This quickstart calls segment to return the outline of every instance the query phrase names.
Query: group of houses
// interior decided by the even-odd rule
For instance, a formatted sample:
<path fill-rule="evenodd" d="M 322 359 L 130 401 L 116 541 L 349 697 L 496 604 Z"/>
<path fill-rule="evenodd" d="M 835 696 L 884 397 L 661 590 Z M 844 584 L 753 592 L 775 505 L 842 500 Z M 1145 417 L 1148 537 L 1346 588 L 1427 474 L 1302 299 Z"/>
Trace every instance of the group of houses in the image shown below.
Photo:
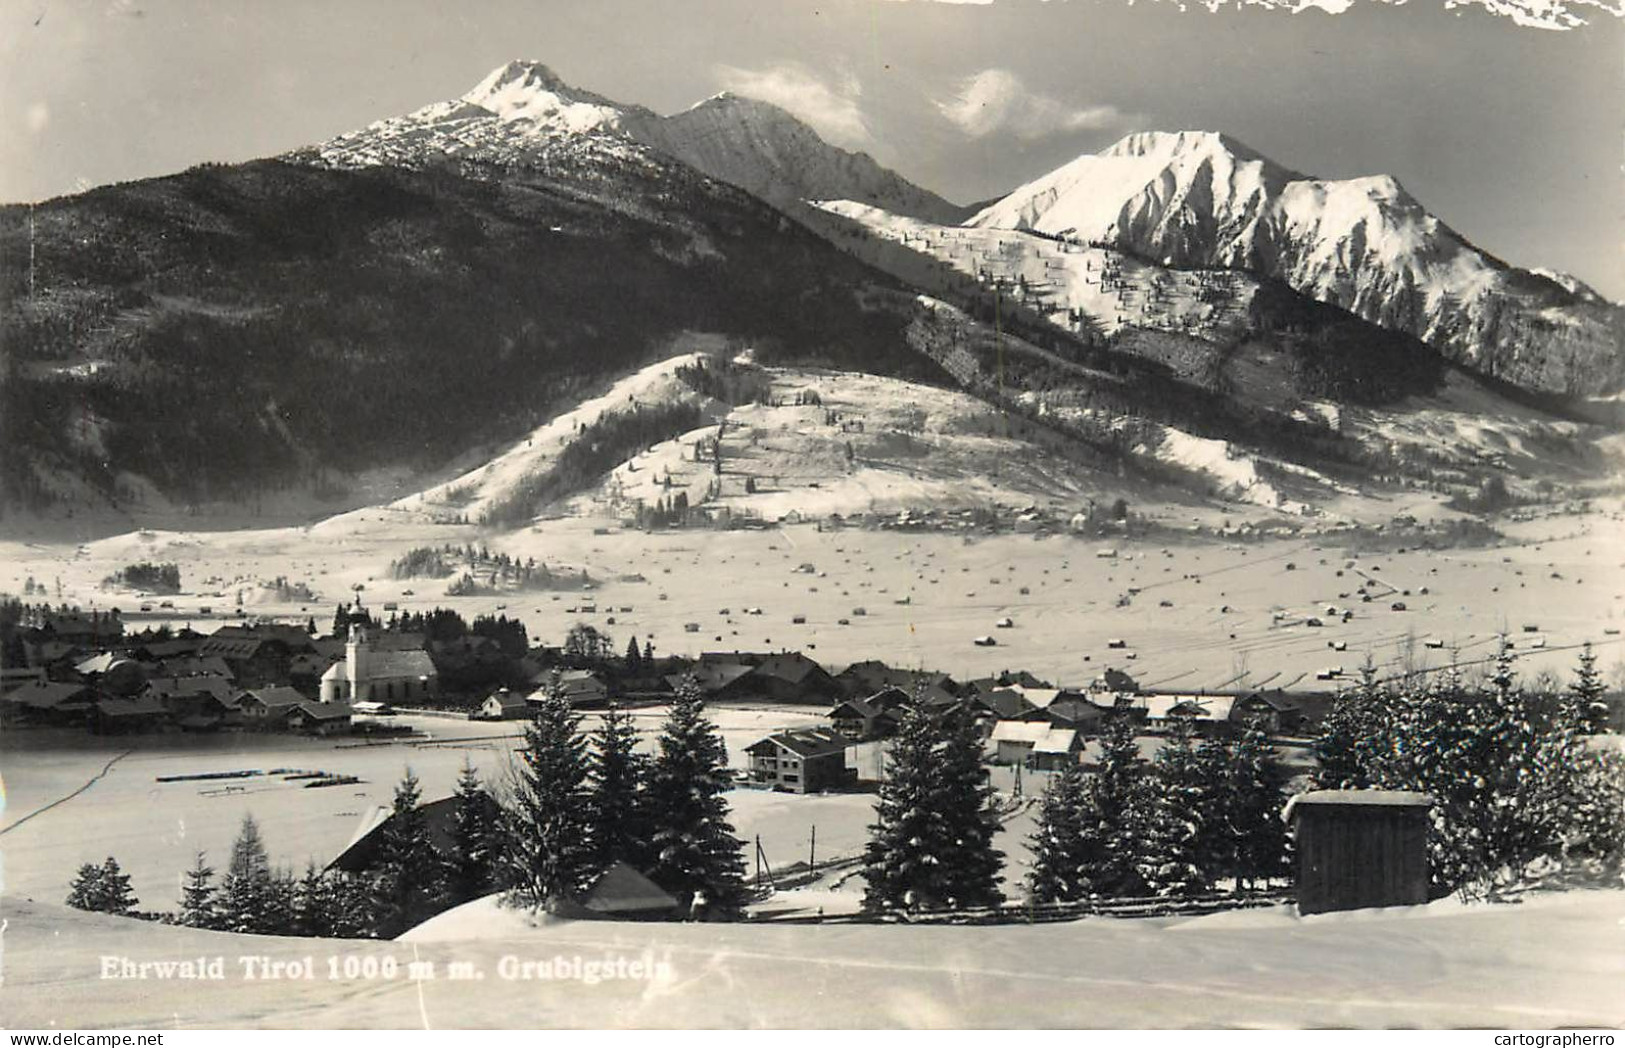
<path fill-rule="evenodd" d="M 352 730 L 355 714 L 385 712 L 391 704 L 429 697 L 437 691 L 437 669 L 419 637 L 353 627 L 346 638 L 319 638 L 298 627 L 280 624 L 231 625 L 209 635 L 192 634 L 109 643 L 92 652 L 65 640 L 33 643 L 68 644 L 66 652 L 34 665 L 6 668 L 0 678 L 0 717 L 9 723 L 83 727 L 102 734 L 238 729 L 292 731 L 324 735 Z"/>
<path fill-rule="evenodd" d="M 857 662 L 831 679 L 846 693 L 829 708 L 829 727 L 792 729 L 773 733 L 747 748 L 750 758 L 749 783 L 798 794 L 848 786 L 858 779 L 851 750 L 892 737 L 910 710 L 921 705 L 928 715 L 967 714 L 978 724 L 989 761 L 1043 772 L 1099 763 L 1099 736 L 1109 716 L 1127 716 L 1134 722 L 1141 755 L 1149 760 L 1171 735 L 1186 725 L 1198 738 L 1229 738 L 1255 728 L 1280 742 L 1305 730 L 1305 711 L 1279 691 L 1216 695 L 1144 692 L 1122 671 L 1108 670 L 1083 688 L 1057 688 L 1021 670 L 959 684 L 944 674 L 893 668 L 877 661 Z M 1290 764 L 1295 747 L 1278 745 L 1277 751 Z M 1296 747 L 1297 756 L 1307 757 L 1306 747 Z"/>

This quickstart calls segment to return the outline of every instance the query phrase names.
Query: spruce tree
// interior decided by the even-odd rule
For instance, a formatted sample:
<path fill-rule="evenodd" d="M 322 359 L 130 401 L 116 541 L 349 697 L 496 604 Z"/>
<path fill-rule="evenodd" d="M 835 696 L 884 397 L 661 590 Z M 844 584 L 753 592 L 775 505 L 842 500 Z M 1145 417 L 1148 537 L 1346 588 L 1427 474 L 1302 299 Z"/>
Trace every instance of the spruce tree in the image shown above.
<path fill-rule="evenodd" d="M 626 672 L 631 676 L 639 676 L 643 671 L 642 659 L 635 635 L 629 638 L 627 649 L 624 657 Z"/>
<path fill-rule="evenodd" d="M 1374 664 L 1368 659 L 1361 669 L 1361 680 L 1354 689 L 1339 692 L 1322 724 L 1314 745 L 1318 766 L 1315 776 L 1316 785 L 1323 789 L 1357 789 L 1371 786 L 1373 770 L 1370 766 L 1373 755 L 1372 740 L 1381 734 L 1379 728 L 1383 699 Z"/>
<path fill-rule="evenodd" d="M 329 924 L 328 934 L 335 938 L 361 938 L 372 937 L 377 923 L 373 908 L 373 895 L 369 878 L 340 871 L 330 871 L 322 876 L 323 909 Z"/>
<path fill-rule="evenodd" d="M 203 929 L 212 929 L 218 926 L 218 916 L 216 912 L 216 891 L 213 881 L 215 871 L 207 864 L 205 851 L 198 851 L 193 867 L 185 873 L 184 878 L 178 923 L 185 926 Z"/>
<path fill-rule="evenodd" d="M 1095 842 L 1083 832 L 1083 820 L 1089 803 L 1087 778 L 1078 766 L 1072 764 L 1051 781 L 1043 796 L 1036 829 L 1029 842 L 1034 859 L 1028 882 L 1030 898 L 1036 903 L 1069 902 L 1086 898 L 1091 887 L 1087 871 L 1099 860 L 1091 846 Z"/>
<path fill-rule="evenodd" d="M 727 919 L 737 916 L 745 902 L 743 849 L 728 820 L 729 809 L 725 794 L 730 785 L 726 747 L 714 725 L 704 715 L 703 697 L 696 679 L 686 675 L 678 684 L 673 704 L 658 740 L 658 751 L 649 772 L 647 791 L 653 858 L 652 879 L 681 899 L 688 899 L 690 916 Z"/>
<path fill-rule="evenodd" d="M 997 823 L 974 723 L 968 716 L 952 715 L 940 722 L 933 721 L 919 701 L 907 709 L 889 755 L 865 857 L 865 908 L 879 912 L 989 906 L 999 902 L 999 871 L 1003 855 L 991 846 Z"/>
<path fill-rule="evenodd" d="M 323 873 L 319 867 L 311 860 L 298 884 L 295 901 L 293 927 L 294 934 L 309 937 L 332 937 L 334 920 L 331 911 L 331 896 Z"/>
<path fill-rule="evenodd" d="M 983 746 L 975 720 L 965 710 L 951 712 L 941 721 L 944 736 L 941 750 L 942 804 L 940 811 L 950 824 L 952 850 L 946 858 L 949 876 L 948 903 L 953 908 L 997 906 L 1003 899 L 999 887 L 1004 856 L 992 845 L 999 826 L 992 787 L 982 759 Z"/>
<path fill-rule="evenodd" d="M 1140 847 L 1137 865 L 1139 878 L 1153 895 L 1184 896 L 1200 894 L 1209 888 L 1204 870 L 1212 865 L 1212 857 L 1201 854 L 1207 832 L 1205 824 L 1214 792 L 1197 757 L 1190 719 L 1176 716 L 1171 726 L 1169 738 L 1153 762 L 1153 775 L 1142 782 L 1133 811 Z"/>
<path fill-rule="evenodd" d="M 1585 734 L 1598 734 L 1606 732 L 1609 718 L 1609 708 L 1604 699 L 1606 689 L 1601 675 L 1596 666 L 1596 656 L 1589 641 L 1583 645 L 1575 678 L 1570 690 L 1577 708 L 1578 720 Z"/>
<path fill-rule="evenodd" d="M 109 856 L 103 865 L 101 873 L 101 905 L 97 908 L 102 912 L 123 916 L 129 915 L 139 902 L 131 888 L 129 875 L 123 873 L 115 858 Z"/>
<path fill-rule="evenodd" d="M 485 895 L 495 887 L 495 870 L 497 854 L 500 847 L 500 808 L 478 779 L 473 763 L 465 758 L 457 783 L 454 834 L 455 853 L 451 881 L 452 893 L 458 901 L 468 901 Z"/>
<path fill-rule="evenodd" d="M 434 847 L 430 837 L 427 818 L 421 807 L 419 781 L 408 767 L 394 793 L 391 814 L 382 827 L 378 854 L 368 873 L 372 874 L 375 926 L 379 938 L 394 938 L 441 910 L 445 901 L 445 875 L 444 860 Z"/>
<path fill-rule="evenodd" d="M 1223 779 L 1220 811 L 1232 843 L 1220 853 L 1232 861 L 1225 875 L 1235 878 L 1238 887 L 1262 885 L 1287 874 L 1290 843 L 1283 817 L 1285 776 L 1275 759 L 1267 735 L 1254 725 L 1246 729 L 1235 745 L 1229 748 Z"/>
<path fill-rule="evenodd" d="M 103 877 L 103 867 L 93 863 L 86 863 L 81 865 L 70 887 L 70 893 L 65 902 L 70 907 L 88 911 L 100 911 L 106 898 Z"/>
<path fill-rule="evenodd" d="M 527 904 L 554 910 L 571 895 L 586 887 L 593 875 L 586 837 L 585 741 L 580 731 L 580 718 L 573 711 L 556 674 L 526 729 L 526 744 L 519 752 L 521 764 L 512 807 L 507 814 L 503 864 L 506 881 Z"/>
<path fill-rule="evenodd" d="M 256 822 L 251 814 L 245 814 L 235 841 L 227 871 L 223 879 L 217 901 L 221 929 L 241 933 L 265 933 L 277 918 L 271 911 L 274 901 L 271 870 L 267 853 Z"/>
<path fill-rule="evenodd" d="M 591 734 L 592 752 L 588 758 L 589 812 L 589 834 L 594 868 L 605 869 L 618 861 L 626 861 L 639 868 L 649 863 L 649 828 L 644 810 L 646 799 L 642 792 L 648 761 L 636 751 L 637 735 L 631 716 L 613 704 L 601 719 L 599 727 Z"/>
<path fill-rule="evenodd" d="M 1088 894 L 1106 897 L 1138 896 L 1145 887 L 1140 875 L 1142 843 L 1137 839 L 1145 803 L 1147 770 L 1140 760 L 1133 719 L 1124 711 L 1108 715 L 1100 742 L 1100 757 L 1097 769 L 1089 781 L 1081 827 L 1092 862 L 1082 872 L 1088 883 Z"/>

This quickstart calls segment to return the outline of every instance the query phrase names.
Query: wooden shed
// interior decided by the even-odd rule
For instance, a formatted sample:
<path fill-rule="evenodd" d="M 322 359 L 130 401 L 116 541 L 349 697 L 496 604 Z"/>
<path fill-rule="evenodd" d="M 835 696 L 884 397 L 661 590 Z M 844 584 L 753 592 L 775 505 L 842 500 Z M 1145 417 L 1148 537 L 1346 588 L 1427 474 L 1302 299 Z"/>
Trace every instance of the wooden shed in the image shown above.
<path fill-rule="evenodd" d="M 1324 790 L 1297 795 L 1289 802 L 1286 813 L 1294 826 L 1297 861 L 1297 901 L 1300 914 L 1378 907 L 1424 904 L 1428 901 L 1427 835 L 1432 798 L 1417 792 L 1370 790 Z"/>

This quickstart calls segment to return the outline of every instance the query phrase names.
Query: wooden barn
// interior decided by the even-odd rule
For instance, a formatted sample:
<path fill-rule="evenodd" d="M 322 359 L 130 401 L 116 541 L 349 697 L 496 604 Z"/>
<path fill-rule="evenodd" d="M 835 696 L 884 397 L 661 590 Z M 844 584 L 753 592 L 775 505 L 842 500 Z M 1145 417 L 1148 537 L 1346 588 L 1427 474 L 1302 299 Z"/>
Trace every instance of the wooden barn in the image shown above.
<path fill-rule="evenodd" d="M 1289 802 L 1286 814 L 1294 826 L 1297 861 L 1296 891 L 1300 915 L 1366 908 L 1425 904 L 1428 900 L 1427 836 L 1432 799 L 1425 794 L 1402 791 L 1362 790 L 1322 790 L 1298 795 Z"/>

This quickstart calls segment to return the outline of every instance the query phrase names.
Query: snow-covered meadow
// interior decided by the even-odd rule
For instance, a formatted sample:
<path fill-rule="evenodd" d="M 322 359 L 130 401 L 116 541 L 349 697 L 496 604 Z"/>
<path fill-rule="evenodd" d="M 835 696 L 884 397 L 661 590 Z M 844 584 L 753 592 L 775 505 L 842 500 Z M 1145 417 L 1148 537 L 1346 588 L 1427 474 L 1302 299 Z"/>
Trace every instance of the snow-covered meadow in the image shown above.
<path fill-rule="evenodd" d="M 476 903 L 445 915 L 412 941 L 385 943 L 261 938 L 161 926 L 7 898 L 7 969 L 0 1004 L 9 1026 L 446 1028 L 463 1027 L 1003 1027 L 1015 1022 L 1044 1028 L 1615 1027 L 1625 1022 L 1619 984 L 1625 973 L 1625 890 L 1539 896 L 1514 907 L 1455 903 L 1300 918 L 1283 909 L 1149 920 L 1091 918 L 1069 923 L 980 927 L 857 925 L 802 926 L 562 922 L 541 924 Z M 137 963 L 222 958 L 223 980 L 205 983 L 101 978 L 104 957 Z M 565 970 L 584 963 L 644 962 L 652 979 L 517 978 L 526 962 Z M 247 980 L 238 960 L 245 955 L 314 963 L 315 979 Z M 342 978 L 345 957 L 395 961 L 395 979 Z M 411 961 L 432 965 L 435 979 L 407 979 Z M 341 978 L 327 979 L 329 957 L 339 960 Z M 468 978 L 449 978 L 456 962 Z"/>

